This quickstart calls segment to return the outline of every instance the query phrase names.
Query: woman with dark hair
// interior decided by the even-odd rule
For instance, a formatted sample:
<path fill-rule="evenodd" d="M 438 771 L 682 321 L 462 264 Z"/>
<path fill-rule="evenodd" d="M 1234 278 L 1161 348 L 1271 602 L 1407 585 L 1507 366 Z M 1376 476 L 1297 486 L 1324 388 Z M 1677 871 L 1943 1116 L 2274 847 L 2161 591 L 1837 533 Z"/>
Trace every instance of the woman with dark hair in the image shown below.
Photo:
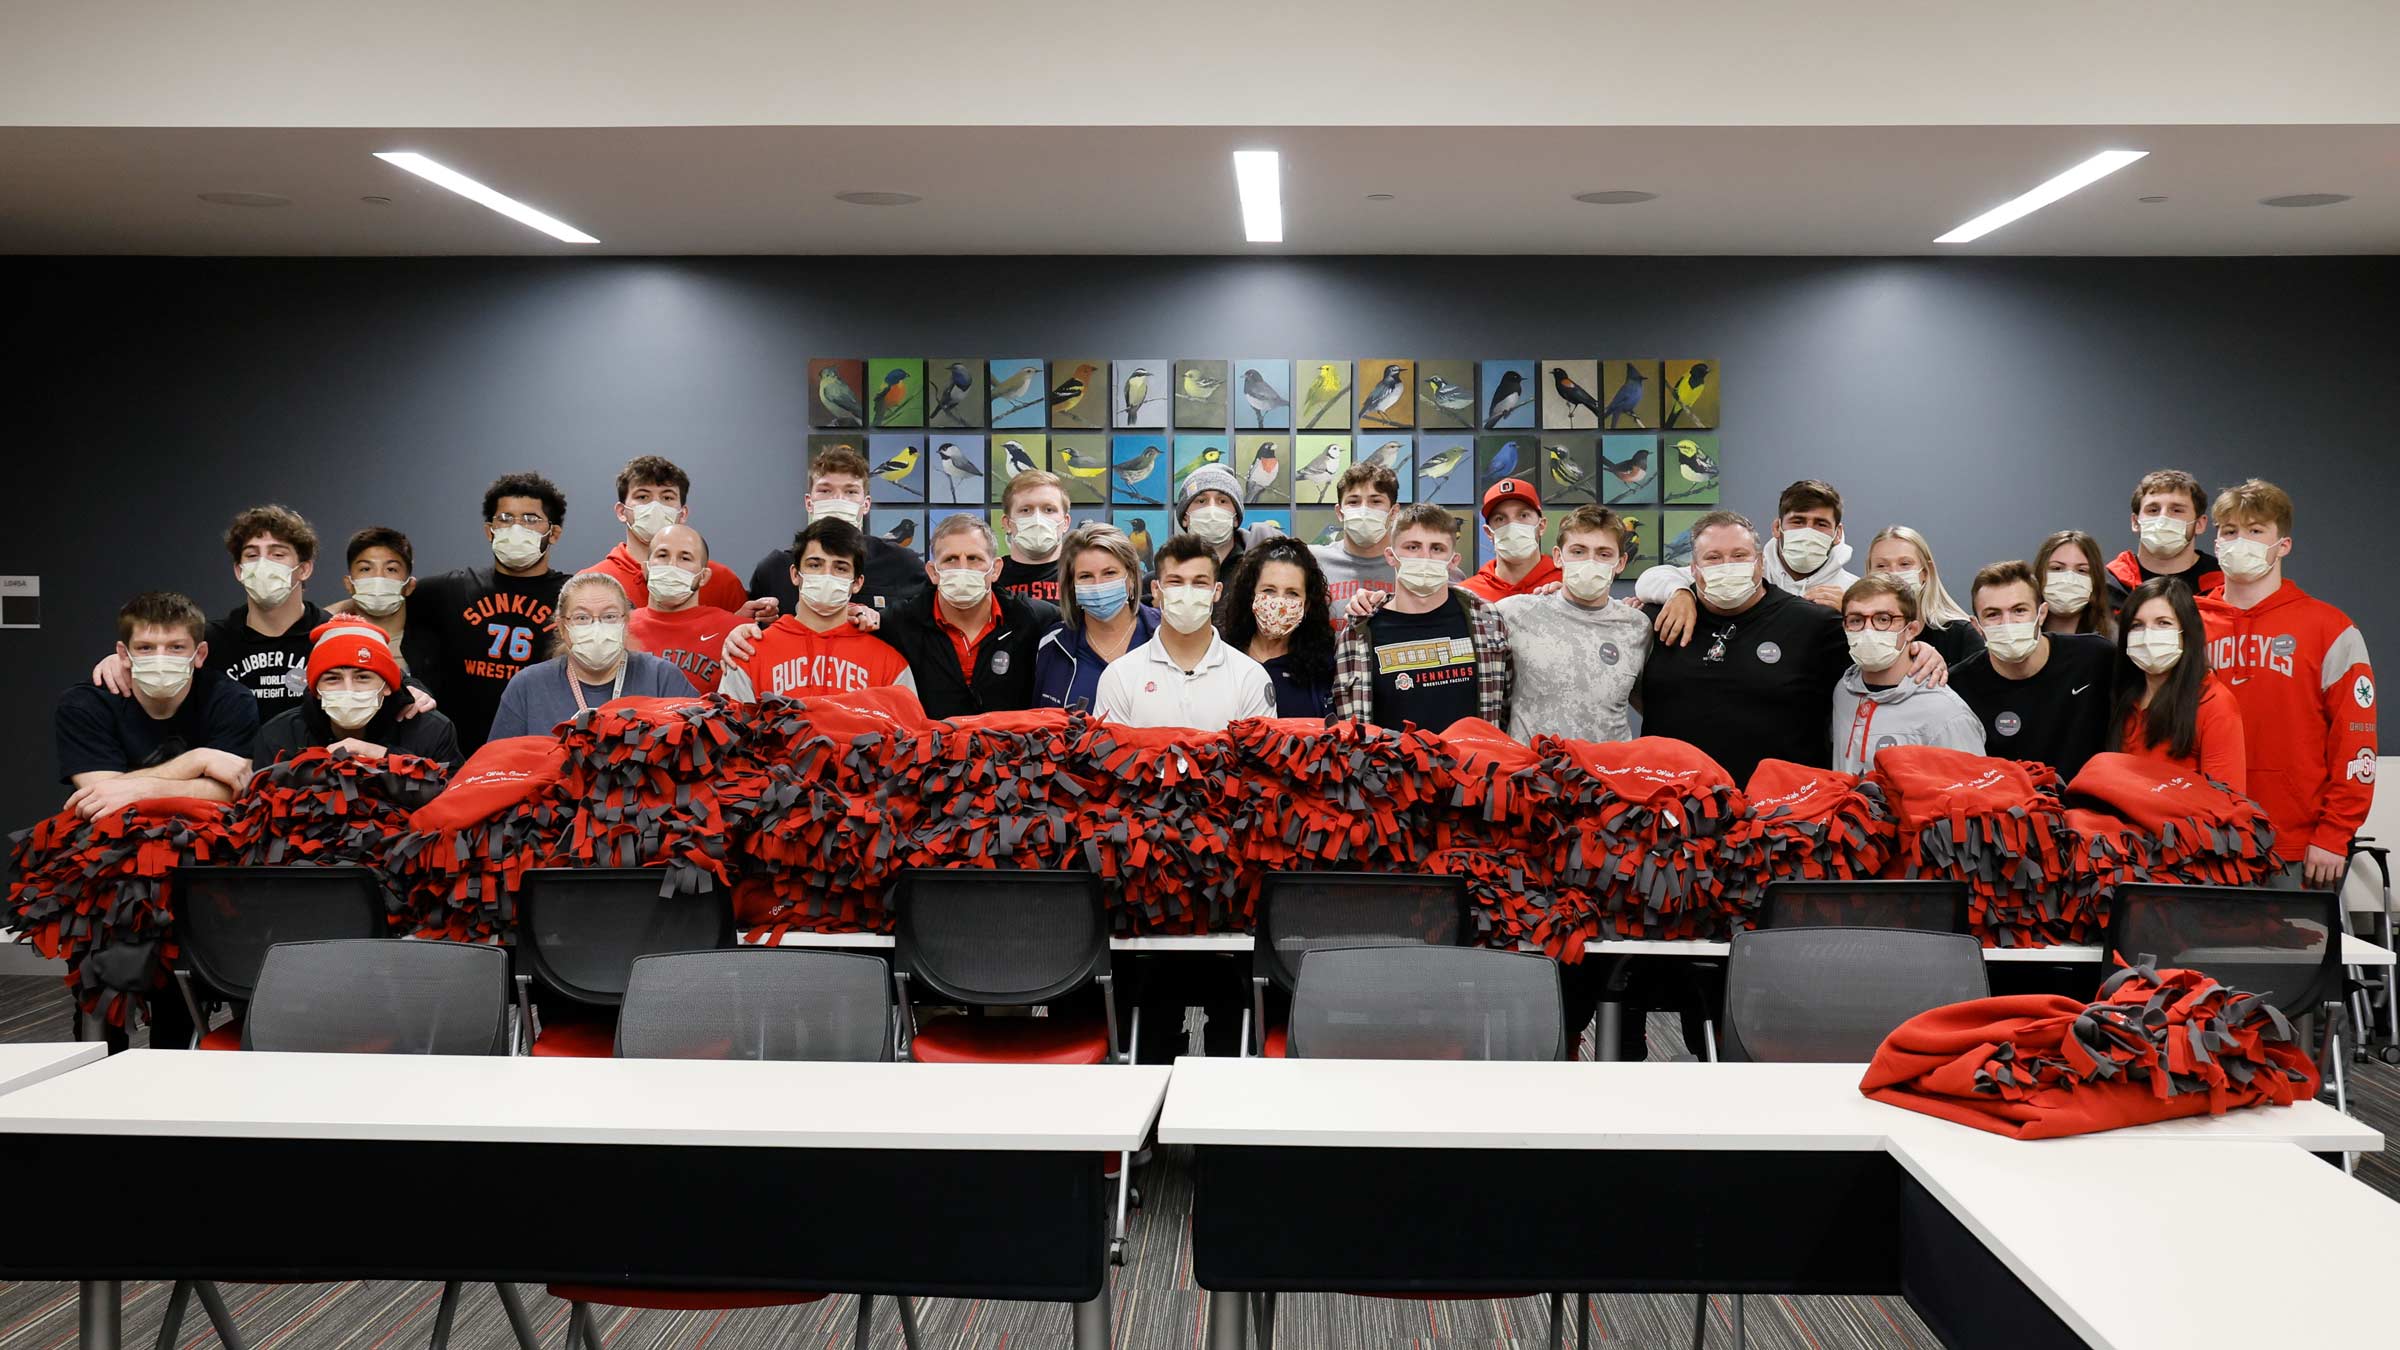
<path fill-rule="evenodd" d="M 2043 541 L 2033 560 L 2033 572 L 2040 582 L 2038 599 L 2049 607 L 2043 631 L 2051 633 L 2094 634 L 2114 639 L 2117 625 L 2106 599 L 2102 554 L 2095 538 L 2082 531 L 2069 529 L 2054 532 Z"/>
<path fill-rule="evenodd" d="M 1331 704 L 1335 641 L 1329 610 L 1327 581 L 1312 551 L 1300 540 L 1277 536 L 1244 551 L 1228 584 L 1217 622 L 1225 642 L 1263 664 L 1273 681 L 1279 717 L 1323 719 Z"/>
<path fill-rule="evenodd" d="M 2163 760 L 2196 771 L 2236 792 L 2247 794 L 2246 749 L 2243 728 L 2235 696 L 2208 670 L 2205 628 L 2190 590 L 2179 577 L 2157 577 L 2131 591 L 2119 615 L 2120 625 L 2110 741 L 2126 753 Z"/>

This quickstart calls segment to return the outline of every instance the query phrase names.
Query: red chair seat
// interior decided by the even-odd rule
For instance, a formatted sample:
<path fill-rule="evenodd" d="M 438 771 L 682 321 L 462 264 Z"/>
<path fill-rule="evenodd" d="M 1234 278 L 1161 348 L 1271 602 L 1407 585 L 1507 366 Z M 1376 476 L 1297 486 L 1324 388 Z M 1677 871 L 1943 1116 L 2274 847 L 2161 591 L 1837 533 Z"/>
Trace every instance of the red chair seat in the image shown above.
<path fill-rule="evenodd" d="M 1288 1057 L 1288 1025 L 1277 1025 L 1267 1029 L 1263 1042 L 1263 1057 Z"/>
<path fill-rule="evenodd" d="M 531 1051 L 534 1056 L 609 1058 L 615 1054 L 616 1027 L 612 1021 L 575 1020 L 547 1023 L 542 1026 Z"/>
<path fill-rule="evenodd" d="M 984 1018 L 953 1016 L 928 1021 L 911 1041 L 910 1058 L 928 1063 L 1005 1063 L 1089 1065 L 1107 1062 L 1108 1036 L 1106 1024 L 1098 1019 L 1013 1017 Z"/>
<path fill-rule="evenodd" d="M 725 1310 L 800 1305 L 820 1301 L 829 1296 L 823 1292 L 726 1290 L 722 1291 L 657 1289 L 603 1285 L 551 1284 L 547 1290 L 553 1297 L 564 1301 L 650 1310 Z"/>
<path fill-rule="evenodd" d="M 198 1048 L 205 1051 L 239 1051 L 242 1047 L 243 1024 L 240 1019 L 234 1019 L 223 1026 L 212 1029 L 205 1033 L 199 1042 Z"/>

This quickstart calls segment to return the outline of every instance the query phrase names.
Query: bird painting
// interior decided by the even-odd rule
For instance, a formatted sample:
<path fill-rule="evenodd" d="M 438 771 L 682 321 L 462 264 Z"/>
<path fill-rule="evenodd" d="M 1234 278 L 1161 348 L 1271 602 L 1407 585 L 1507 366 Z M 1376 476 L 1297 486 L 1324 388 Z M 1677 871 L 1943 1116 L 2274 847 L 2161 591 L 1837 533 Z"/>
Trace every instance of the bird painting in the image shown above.
<path fill-rule="evenodd" d="M 1575 461 L 1569 447 L 1557 444 L 1546 444 L 1544 448 L 1549 470 L 1554 481 L 1563 488 L 1574 489 L 1584 483 L 1589 476 L 1589 471 Z"/>
<path fill-rule="evenodd" d="M 941 424 L 946 417 L 950 425 L 966 425 L 966 414 L 960 410 L 974 388 L 974 378 L 966 362 L 952 361 L 947 364 L 947 377 L 936 394 L 936 400 L 928 414 L 928 425 Z"/>
<path fill-rule="evenodd" d="M 1699 406 L 1704 397 L 1713 397 L 1716 391 L 1709 387 L 1713 371 L 1709 361 L 1693 362 L 1680 376 L 1672 375 L 1667 384 L 1666 410 L 1662 423 L 1665 428 L 1690 427 L 1706 428 L 1713 425 L 1713 420 L 1702 413 Z"/>
<path fill-rule="evenodd" d="M 1709 447 L 1701 445 L 1700 438 L 1687 437 L 1673 438 L 1669 447 L 1675 454 L 1675 470 L 1667 496 L 1669 500 L 1690 499 L 1711 492 L 1718 483 L 1721 471 L 1720 461 Z"/>
<path fill-rule="evenodd" d="M 1397 411 L 1408 391 L 1408 369 L 1403 363 L 1384 363 L 1380 378 L 1362 395 L 1359 407 L 1360 423 L 1388 426 L 1409 425 L 1407 410 Z"/>
<path fill-rule="evenodd" d="M 1330 489 L 1340 473 L 1343 448 L 1337 443 L 1326 447 L 1299 467 L 1295 475 L 1295 489 L 1304 484 L 1313 485 L 1316 489 L 1313 501 L 1324 502 L 1330 500 Z"/>
<path fill-rule="evenodd" d="M 1348 385 L 1344 377 L 1345 365 L 1331 362 L 1318 363 L 1313 380 L 1303 395 L 1301 405 L 1302 429 L 1318 427 L 1336 404 L 1346 400 Z M 1338 423 L 1346 425 L 1348 420 L 1346 407 Z"/>
<path fill-rule="evenodd" d="M 1054 460 L 1064 476 L 1077 479 L 1095 479 L 1109 471 L 1109 466 L 1099 458 L 1097 451 L 1086 449 L 1070 443 L 1063 436 L 1054 439 Z"/>
<path fill-rule="evenodd" d="M 922 496 L 922 492 L 909 486 L 905 481 L 916 467 L 920 453 L 919 447 L 913 443 L 902 446 L 873 469 L 871 474 L 917 496 Z"/>
<path fill-rule="evenodd" d="M 1640 414 L 1647 386 L 1647 375 L 1640 364 L 1628 362 L 1625 375 L 1602 412 L 1601 419 L 1603 427 L 1612 429 L 1618 426 L 1621 419 L 1629 418 L 1636 427 L 1648 427 Z"/>
<path fill-rule="evenodd" d="M 1090 392 L 1089 381 L 1098 369 L 1094 363 L 1085 362 L 1074 365 L 1073 372 L 1053 386 L 1048 398 L 1052 423 L 1059 425 L 1091 425 L 1090 415 L 1080 412 Z"/>
<path fill-rule="evenodd" d="M 1268 500 L 1267 494 L 1277 487 L 1281 466 L 1277 441 L 1269 439 L 1260 441 L 1250 456 L 1243 475 L 1245 502 L 1259 502 Z"/>
<path fill-rule="evenodd" d="M 1518 470 L 1520 456 L 1518 440 L 1510 439 L 1502 442 L 1492 454 L 1485 467 L 1485 479 L 1487 483 L 1514 475 Z"/>
<path fill-rule="evenodd" d="M 1242 397 L 1253 413 L 1258 428 L 1263 429 L 1270 425 L 1269 419 L 1279 409 L 1289 409 L 1289 401 L 1285 394 L 1255 366 L 1246 366 L 1242 376 Z"/>
<path fill-rule="evenodd" d="M 917 532 L 916 521 L 912 518 L 903 518 L 883 534 L 884 538 L 903 547 L 912 545 Z"/>
<path fill-rule="evenodd" d="M 947 486 L 946 498 L 952 502 L 962 502 L 969 499 L 960 493 L 961 486 L 981 476 L 981 467 L 974 462 L 953 442 L 944 441 L 936 447 L 936 464 L 942 475 L 941 481 Z"/>
<path fill-rule="evenodd" d="M 1471 425 L 1473 416 L 1473 389 L 1452 382 L 1438 373 L 1425 380 L 1426 399 L 1432 407 L 1449 420 L 1462 427 Z"/>
<path fill-rule="evenodd" d="M 1155 400 L 1150 391 L 1152 373 L 1146 366 L 1138 366 L 1124 376 L 1121 385 L 1119 402 L 1122 410 L 1120 425 L 1138 425 L 1142 409 Z"/>
<path fill-rule="evenodd" d="M 1420 465 L 1418 471 L 1418 478 L 1421 485 L 1437 484 L 1446 479 L 1467 457 L 1469 446 L 1459 445 L 1442 451 Z"/>
<path fill-rule="evenodd" d="M 1552 392 L 1565 407 L 1553 418 L 1544 420 L 1572 427 L 1578 409 L 1590 413 L 1595 426 L 1599 425 L 1602 407 L 1598 400 L 1561 365 L 1551 365 L 1550 370 Z"/>
<path fill-rule="evenodd" d="M 1227 423 L 1225 396 L 1227 369 L 1224 361 L 1179 361 L 1176 365 L 1176 395 L 1174 405 L 1174 421 L 1177 426 L 1197 429 L 1223 431 Z"/>
<path fill-rule="evenodd" d="M 1693 549 L 1694 528 L 1687 527 L 1666 545 L 1662 561 L 1669 565 L 1688 565 L 1691 560 Z"/>
<path fill-rule="evenodd" d="M 1400 440 L 1392 439 L 1384 442 L 1366 458 L 1359 462 L 1384 469 L 1397 471 L 1404 446 Z"/>
<path fill-rule="evenodd" d="M 1644 526 L 1643 516 L 1639 513 L 1628 512 L 1621 516 L 1624 529 L 1622 547 L 1622 566 L 1629 567 L 1631 563 L 1644 557 L 1642 542 Z"/>
<path fill-rule="evenodd" d="M 1335 544 L 1342 538 L 1343 532 L 1339 518 L 1324 526 L 1310 543 L 1320 546 L 1329 546 Z"/>
<path fill-rule="evenodd" d="M 1200 450 L 1190 461 L 1174 472 L 1173 480 L 1178 489 L 1189 476 L 1200 468 L 1209 465 L 1223 465 L 1225 458 L 1225 452 L 1222 447 L 1211 445 Z"/>
<path fill-rule="evenodd" d="M 1040 414 L 1035 412 L 1031 421 L 1019 415 L 1044 401 L 1046 392 L 1042 385 L 1044 365 L 1039 359 L 1018 362 L 993 362 L 994 377 L 988 388 L 992 425 L 1039 425 Z"/>
<path fill-rule="evenodd" d="M 819 425 L 841 427 L 864 427 L 865 419 L 856 391 L 835 364 L 827 364 L 819 370 L 816 388 L 816 398 L 827 416 Z"/>
<path fill-rule="evenodd" d="M 1001 446 L 1005 458 L 1007 473 L 1002 479 L 1003 483 L 1017 474 L 1034 470 L 1038 466 L 1032 454 L 1017 439 L 1003 440 Z"/>
<path fill-rule="evenodd" d="M 1616 482 L 1618 492 L 1637 488 L 1651 479 L 1653 473 L 1651 449 L 1643 448 L 1620 460 L 1610 460 L 1604 449 L 1600 457 L 1601 468 Z"/>
<path fill-rule="evenodd" d="M 1161 504 L 1155 490 L 1145 491 L 1143 486 L 1155 471 L 1163 452 L 1157 444 L 1149 444 L 1131 457 L 1119 461 L 1111 471 L 1122 497 L 1153 504 Z M 1127 438 L 1120 437 L 1120 454 Z"/>
<path fill-rule="evenodd" d="M 1484 424 L 1485 429 L 1497 428 L 1525 403 L 1524 376 L 1522 372 L 1511 369 L 1502 374 L 1495 386 L 1487 408 Z"/>
<path fill-rule="evenodd" d="M 890 425 L 903 417 L 911 401 L 912 388 L 908 371 L 903 367 L 895 367 L 883 373 L 881 388 L 876 395 L 874 415 L 877 425 Z"/>
<path fill-rule="evenodd" d="M 1145 560 L 1149 559 L 1153 551 L 1153 541 L 1147 521 L 1140 519 L 1136 519 L 1129 534 L 1129 540 L 1138 557 Z"/>

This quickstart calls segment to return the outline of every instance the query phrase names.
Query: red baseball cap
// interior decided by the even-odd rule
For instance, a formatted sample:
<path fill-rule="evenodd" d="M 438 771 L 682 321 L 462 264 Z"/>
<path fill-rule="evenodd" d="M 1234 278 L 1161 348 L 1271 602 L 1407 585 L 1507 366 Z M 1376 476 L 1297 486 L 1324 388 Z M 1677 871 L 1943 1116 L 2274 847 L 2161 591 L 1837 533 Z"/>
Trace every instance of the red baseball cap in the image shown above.
<path fill-rule="evenodd" d="M 1508 477 L 1493 483 L 1483 496 L 1480 509 L 1482 517 L 1487 519 L 1498 504 L 1511 499 L 1522 501 L 1538 511 L 1542 510 L 1542 504 L 1533 486 L 1529 481 L 1515 477 Z"/>

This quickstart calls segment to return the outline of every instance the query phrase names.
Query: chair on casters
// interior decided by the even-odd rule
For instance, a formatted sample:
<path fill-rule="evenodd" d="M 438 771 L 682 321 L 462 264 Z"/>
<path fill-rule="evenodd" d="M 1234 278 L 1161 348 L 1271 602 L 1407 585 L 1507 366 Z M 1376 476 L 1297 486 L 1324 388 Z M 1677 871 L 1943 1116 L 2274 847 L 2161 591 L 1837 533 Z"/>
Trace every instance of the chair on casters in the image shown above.
<path fill-rule="evenodd" d="M 1710 1057 L 1733 1062 L 1866 1063 L 1896 1026 L 1929 1009 L 1988 996 L 1989 984 L 1979 940 L 1967 933 L 1890 928 L 1833 926 L 1768 929 L 1734 934 L 1728 961 L 1724 1035 Z M 1705 1345 L 1709 1297 L 1704 1292 L 1696 1299 L 1693 1350 Z M 1732 1297 L 1730 1325 L 1736 1350 L 1744 1343 L 1742 1294 Z"/>
<path fill-rule="evenodd" d="M 186 866 L 174 870 L 179 960 L 173 975 L 194 1027 L 189 1049 L 239 1050 L 244 1040 L 241 1016 L 211 1031 L 208 1020 L 221 1007 L 243 1008 L 252 1000 L 267 953 L 278 944 L 319 940 L 383 938 L 389 932 L 385 894 L 376 872 L 361 866 Z"/>
<path fill-rule="evenodd" d="M 1766 885 L 1759 927 L 1773 929 L 1797 927 L 1865 927 L 1961 933 L 1970 932 L 1969 889 L 1964 882 L 1935 879 L 1871 880 L 1772 881 Z"/>
<path fill-rule="evenodd" d="M 499 947 L 438 941 L 400 941 L 378 938 L 281 942 L 266 951 L 242 1026 L 241 1050 L 270 1052 L 509 1055 L 514 1031 L 507 952 Z M 242 1350 L 243 1343 L 211 1281 L 176 1281 L 160 1332 L 159 1350 L 175 1346 L 187 1298 L 196 1291 L 228 1350 Z M 538 1350 L 538 1340 L 513 1285 L 494 1284 L 520 1350 Z M 451 1280 L 443 1284 L 431 1341 L 432 1350 L 444 1350 L 454 1321 L 460 1284 Z"/>
<path fill-rule="evenodd" d="M 2387 1065 L 2400 1065 L 2400 982 L 2400 966 L 2385 966 L 2372 976 L 2363 971 L 2354 971 L 2352 977 L 2363 984 L 2362 996 L 2371 992 L 2373 1001 L 2358 1011 L 2365 1019 L 2359 1023 L 2362 1056 L 2370 1052 Z M 2349 844 L 2349 859 L 2364 857 L 2376 869 L 2379 902 L 2374 909 L 2374 942 L 2388 951 L 2396 949 L 2389 847 L 2378 844 L 2372 835 L 2358 835 Z M 2372 1014 L 2379 1004 L 2383 1017 L 2384 1037 L 2370 1049 L 2371 1031 L 2376 1022 Z"/>
<path fill-rule="evenodd" d="M 1313 946 L 1300 959 L 1285 1048 L 1290 1058 L 1554 1061 L 1567 1059 L 1570 1047 L 1557 962 L 1544 955 L 1502 950 L 1387 943 L 1371 946 Z M 1252 1299 L 1262 1350 L 1272 1350 L 1276 1295 L 1266 1293 Z M 1565 1294 L 1549 1293 L 1549 1347 L 1562 1346 Z M 1582 1325 L 1588 1327 L 1588 1298 L 1581 1298 Z M 1444 1297 L 1408 1293 L 1389 1297 Z"/>
<path fill-rule="evenodd" d="M 634 961 L 624 982 L 614 1050 L 622 1058 L 881 1062 L 895 1058 L 893 990 L 889 968 L 879 955 L 769 947 L 649 954 Z M 571 1304 L 567 1350 L 602 1350 L 590 1306 L 678 1310 L 722 1310 L 805 1304 L 825 1299 L 825 1292 L 642 1289 L 622 1286 L 551 1284 L 548 1292 Z M 860 1294 L 854 1345 L 867 1350 L 873 1317 L 874 1295 Z M 910 1350 L 918 1346 L 914 1311 L 907 1297 L 897 1301 L 903 1337 Z"/>
<path fill-rule="evenodd" d="M 732 947 L 736 941 L 729 891 L 721 889 L 705 894 L 660 894 L 669 874 L 658 868 L 546 868 L 527 871 L 518 905 L 516 945 L 524 969 L 516 976 L 523 1041 L 534 1056 L 609 1057 L 615 1046 L 614 1010 L 623 1002 L 631 966 L 650 954 Z M 535 981 L 559 998 L 595 1011 L 589 1019 L 560 1019 L 536 1032 L 529 987 Z"/>
<path fill-rule="evenodd" d="M 1468 896 L 1463 877 L 1280 871 L 1266 875 L 1256 914 L 1250 996 L 1242 1036 L 1243 1053 L 1274 1057 L 1285 1055 L 1286 1028 L 1272 1024 L 1267 1004 L 1270 988 L 1291 996 L 1304 955 L 1324 947 L 1408 946 L 1464 946 L 1469 939 Z"/>

